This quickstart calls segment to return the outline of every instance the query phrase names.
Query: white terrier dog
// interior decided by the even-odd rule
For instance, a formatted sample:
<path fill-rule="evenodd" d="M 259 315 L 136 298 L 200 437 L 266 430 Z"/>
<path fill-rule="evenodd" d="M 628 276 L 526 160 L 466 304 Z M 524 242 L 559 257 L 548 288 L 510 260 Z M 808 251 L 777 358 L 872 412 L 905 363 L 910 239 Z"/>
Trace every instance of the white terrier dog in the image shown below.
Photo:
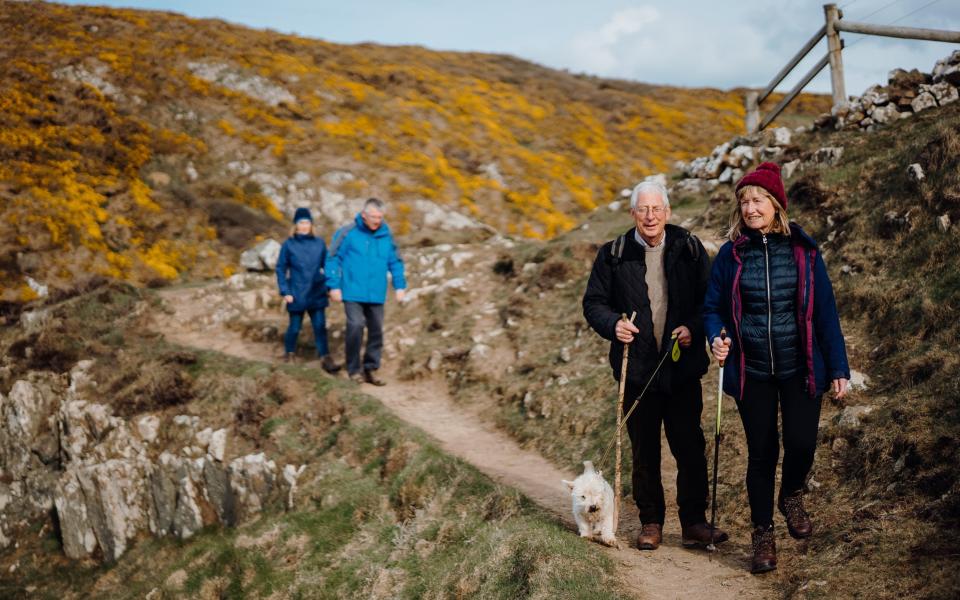
<path fill-rule="evenodd" d="M 579 536 L 596 540 L 598 535 L 601 542 L 608 546 L 619 546 L 615 537 L 614 524 L 614 494 L 611 486 L 594 467 L 591 461 L 584 461 L 584 472 L 573 481 L 561 481 L 570 489 L 572 500 L 572 511 L 579 530 Z"/>

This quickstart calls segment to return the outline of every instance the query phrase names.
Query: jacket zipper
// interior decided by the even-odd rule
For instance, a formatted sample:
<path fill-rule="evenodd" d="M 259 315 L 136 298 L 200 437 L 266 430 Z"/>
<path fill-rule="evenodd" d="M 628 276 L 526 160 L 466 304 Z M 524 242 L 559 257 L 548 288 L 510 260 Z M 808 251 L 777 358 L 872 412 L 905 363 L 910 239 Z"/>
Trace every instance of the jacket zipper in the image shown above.
<path fill-rule="evenodd" d="M 775 365 L 772 344 L 772 310 L 769 257 L 768 248 L 768 242 L 766 234 L 762 234 L 762 240 L 764 248 L 766 274 L 766 291 L 768 314 L 767 324 L 768 342 L 768 346 L 770 362 L 771 375 L 775 375 Z"/>

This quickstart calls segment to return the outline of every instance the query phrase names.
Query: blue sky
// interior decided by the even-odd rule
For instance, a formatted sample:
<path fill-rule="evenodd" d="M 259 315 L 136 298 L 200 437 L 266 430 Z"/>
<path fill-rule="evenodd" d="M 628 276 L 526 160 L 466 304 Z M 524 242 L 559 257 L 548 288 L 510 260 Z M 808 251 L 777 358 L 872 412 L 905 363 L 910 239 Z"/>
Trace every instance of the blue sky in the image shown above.
<path fill-rule="evenodd" d="M 729 88 L 742 86 L 763 87 L 823 23 L 823 1 L 751 0 L 725 3 L 711 0 L 629 2 L 622 0 L 445 0 L 273 0 L 269 2 L 246 0 L 106 0 L 94 4 L 174 11 L 196 17 L 215 17 L 240 24 L 346 43 L 414 44 L 443 50 L 471 50 L 512 54 L 554 68 L 660 84 Z M 960 45 L 843 34 L 847 47 L 844 52 L 847 94 L 858 94 L 875 82 L 885 83 L 888 71 L 895 67 L 930 70 L 936 60 L 958 49 Z M 838 0 L 845 19 L 880 24 L 960 30 L 960 1 L 950 0 Z M 824 41 L 780 87 L 787 90 L 826 52 Z M 807 89 L 824 92 L 831 90 L 826 69 Z"/>

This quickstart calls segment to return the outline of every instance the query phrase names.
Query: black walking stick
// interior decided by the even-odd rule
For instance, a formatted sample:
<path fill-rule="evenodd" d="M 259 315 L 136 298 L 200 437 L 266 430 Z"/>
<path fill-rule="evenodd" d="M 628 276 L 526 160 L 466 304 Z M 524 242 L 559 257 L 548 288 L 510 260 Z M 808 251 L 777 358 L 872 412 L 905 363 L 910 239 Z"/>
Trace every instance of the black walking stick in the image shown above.
<path fill-rule="evenodd" d="M 706 548 L 715 552 L 716 548 L 714 543 L 717 500 L 718 466 L 719 454 L 719 448 L 721 433 L 721 414 L 723 390 L 724 360 L 719 360 L 719 379 L 715 434 L 715 442 L 713 472 L 713 479 L 712 500 L 710 530 L 711 543 Z M 720 334 L 721 341 L 725 340 L 726 336 L 726 329 L 722 328 Z"/>

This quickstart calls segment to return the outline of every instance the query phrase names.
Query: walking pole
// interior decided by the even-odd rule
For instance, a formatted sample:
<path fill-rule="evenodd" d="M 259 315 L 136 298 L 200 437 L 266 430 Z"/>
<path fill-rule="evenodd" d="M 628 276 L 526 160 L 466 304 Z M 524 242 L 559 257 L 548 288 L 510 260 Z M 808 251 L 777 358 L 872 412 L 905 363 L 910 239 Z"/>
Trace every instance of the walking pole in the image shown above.
<path fill-rule="evenodd" d="M 721 430 L 721 414 L 723 391 L 724 359 L 719 362 L 719 375 L 715 438 L 713 473 L 712 503 L 710 529 L 711 542 L 707 547 L 708 550 L 715 551 L 716 549 L 714 542 L 716 515 L 718 471 L 719 449 Z M 722 328 L 720 334 L 721 341 L 725 340 L 726 336 L 726 329 Z"/>
<path fill-rule="evenodd" d="M 619 512 L 621 496 L 621 451 L 623 408 L 623 402 L 625 393 L 629 348 L 629 344 L 625 342 L 623 354 L 620 380 L 619 382 L 618 397 L 616 409 L 617 419 L 616 442 L 615 476 L 614 491 L 614 534 L 616 534 L 619 521 Z M 634 311 L 628 321 L 625 313 L 620 316 L 622 320 L 632 323 L 636 315 L 636 311 Z"/>

